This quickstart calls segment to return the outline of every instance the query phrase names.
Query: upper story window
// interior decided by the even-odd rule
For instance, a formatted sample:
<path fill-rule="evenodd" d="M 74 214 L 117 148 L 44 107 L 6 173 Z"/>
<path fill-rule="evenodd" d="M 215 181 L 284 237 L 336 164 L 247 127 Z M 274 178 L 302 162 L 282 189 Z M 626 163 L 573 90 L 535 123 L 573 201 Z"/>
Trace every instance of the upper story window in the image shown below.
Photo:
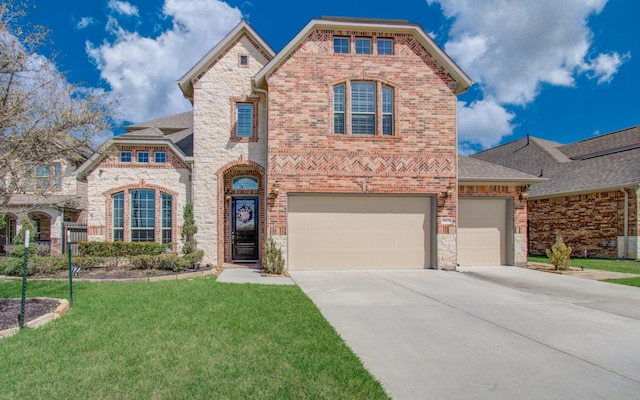
<path fill-rule="evenodd" d="M 125 163 L 130 163 L 132 160 L 132 152 L 130 151 L 122 151 L 120 154 L 120 162 Z"/>
<path fill-rule="evenodd" d="M 380 55 L 392 55 L 393 53 L 393 39 L 383 38 L 378 38 L 377 41 L 377 54 Z"/>
<path fill-rule="evenodd" d="M 25 190 L 47 190 L 51 189 L 56 190 L 61 190 L 61 163 L 54 163 L 53 165 L 41 166 L 36 167 L 35 170 L 31 169 L 28 173 L 26 178 L 25 185 Z"/>
<path fill-rule="evenodd" d="M 382 135 L 393 135 L 393 125 L 394 127 L 393 118 L 393 89 L 387 86 L 382 86 Z"/>
<path fill-rule="evenodd" d="M 345 134 L 345 84 L 334 86 L 334 134 Z"/>
<path fill-rule="evenodd" d="M 149 152 L 145 151 L 141 151 L 137 153 L 137 162 L 142 163 L 148 163 L 149 161 Z"/>
<path fill-rule="evenodd" d="M 162 151 L 156 151 L 154 154 L 155 159 L 155 163 L 166 163 L 166 152 Z"/>
<path fill-rule="evenodd" d="M 375 83 L 371 82 L 351 82 L 351 126 L 352 134 L 360 134 L 375 135 L 376 127 L 376 102 Z"/>
<path fill-rule="evenodd" d="M 367 38 L 359 37 L 355 39 L 355 50 L 356 54 L 372 54 L 371 38 Z"/>
<path fill-rule="evenodd" d="M 237 106 L 236 132 L 236 136 L 242 138 L 247 138 L 253 135 L 253 103 L 238 103 Z"/>
<path fill-rule="evenodd" d="M 350 52 L 350 38 L 348 37 L 334 37 L 333 41 L 333 45 L 334 53 L 339 54 L 349 54 Z"/>
<path fill-rule="evenodd" d="M 394 113 L 394 88 L 380 82 L 364 81 L 350 81 L 333 86 L 333 134 L 374 135 L 394 136 Z"/>

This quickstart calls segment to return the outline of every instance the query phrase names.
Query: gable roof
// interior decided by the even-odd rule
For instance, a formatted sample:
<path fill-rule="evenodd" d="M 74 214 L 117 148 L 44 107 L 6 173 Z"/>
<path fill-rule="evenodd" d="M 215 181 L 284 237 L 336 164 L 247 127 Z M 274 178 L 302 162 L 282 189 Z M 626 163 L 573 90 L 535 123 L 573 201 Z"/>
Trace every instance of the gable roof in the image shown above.
<path fill-rule="evenodd" d="M 462 94 L 474 83 L 466 74 L 433 40 L 419 25 L 397 20 L 379 20 L 331 17 L 325 17 L 317 19 L 312 19 L 280 52 L 259 71 L 255 78 L 256 86 L 266 88 L 266 78 L 281 64 L 286 61 L 289 57 L 314 29 L 364 30 L 377 32 L 402 33 L 412 34 L 418 41 L 453 78 L 457 83 L 455 94 Z"/>
<path fill-rule="evenodd" d="M 482 183 L 489 184 L 503 183 L 518 184 L 532 184 L 542 182 L 548 180 L 545 178 L 541 178 L 495 164 L 480 160 L 464 156 L 458 156 L 458 179 L 459 183 L 469 183 L 478 184 Z"/>
<path fill-rule="evenodd" d="M 84 163 L 77 170 L 78 175 L 82 176 L 89 173 L 95 165 L 103 159 L 108 149 L 117 144 L 123 144 L 132 145 L 137 144 L 144 145 L 165 144 L 175 152 L 184 162 L 189 163 L 193 162 L 193 112 L 187 112 L 167 117 L 128 126 L 123 128 L 128 132 L 109 139 Z"/>
<path fill-rule="evenodd" d="M 194 95 L 193 83 L 207 70 L 228 50 L 228 47 L 244 34 L 248 35 L 262 50 L 266 58 L 270 60 L 274 57 L 275 53 L 271 48 L 251 26 L 247 21 L 242 20 L 217 44 L 197 63 L 183 76 L 177 82 L 183 93 L 184 97 L 193 102 L 193 93 Z"/>
<path fill-rule="evenodd" d="M 534 175 L 540 175 L 550 180 L 532 187 L 529 198 L 542 198 L 585 193 L 616 190 L 626 187 L 638 187 L 640 180 L 640 126 L 626 129 L 565 145 L 530 137 L 522 139 L 474 154 L 472 158 L 478 159 L 498 164 Z"/>

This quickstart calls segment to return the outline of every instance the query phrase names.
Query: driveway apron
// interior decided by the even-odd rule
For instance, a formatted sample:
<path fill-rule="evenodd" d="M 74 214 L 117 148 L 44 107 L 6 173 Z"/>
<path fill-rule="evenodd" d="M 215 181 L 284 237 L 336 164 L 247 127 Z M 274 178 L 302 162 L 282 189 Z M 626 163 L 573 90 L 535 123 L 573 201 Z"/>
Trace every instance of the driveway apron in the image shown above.
<path fill-rule="evenodd" d="M 474 267 L 455 272 L 428 270 L 394 271 L 304 271 L 290 273 L 294 280 L 313 301 L 327 319 L 394 399 L 637 399 L 640 392 L 640 288 L 630 287 L 510 267 Z"/>

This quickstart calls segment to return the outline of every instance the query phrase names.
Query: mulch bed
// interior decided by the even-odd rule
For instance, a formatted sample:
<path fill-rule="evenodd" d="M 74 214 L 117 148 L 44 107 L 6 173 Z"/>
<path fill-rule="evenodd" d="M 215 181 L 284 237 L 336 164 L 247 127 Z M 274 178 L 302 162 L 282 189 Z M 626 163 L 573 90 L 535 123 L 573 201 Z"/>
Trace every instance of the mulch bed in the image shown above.
<path fill-rule="evenodd" d="M 0 298 L 0 331 L 18 326 L 18 316 L 20 312 L 21 304 L 21 299 L 10 299 Z M 26 299 L 25 304 L 25 323 L 41 316 L 55 311 L 59 304 L 58 300 L 42 299 Z"/>

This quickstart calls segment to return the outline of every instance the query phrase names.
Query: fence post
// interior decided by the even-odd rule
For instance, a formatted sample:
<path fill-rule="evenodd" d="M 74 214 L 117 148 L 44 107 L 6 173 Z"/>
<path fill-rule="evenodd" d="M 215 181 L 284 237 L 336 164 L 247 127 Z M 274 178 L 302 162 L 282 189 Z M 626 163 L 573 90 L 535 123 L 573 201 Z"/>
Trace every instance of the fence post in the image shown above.
<path fill-rule="evenodd" d="M 73 307 L 73 296 L 72 279 L 73 281 L 72 274 L 71 249 L 70 234 L 69 230 L 67 230 L 67 231 L 66 239 L 67 243 L 67 247 L 68 265 L 69 285 L 69 289 L 70 307 Z"/>
<path fill-rule="evenodd" d="M 24 329 L 25 315 L 26 288 L 27 283 L 27 279 L 28 251 L 30 235 L 30 231 L 26 229 L 25 233 L 24 250 L 23 275 L 22 280 L 21 303 L 21 307 L 19 317 L 19 328 L 20 330 Z"/>

